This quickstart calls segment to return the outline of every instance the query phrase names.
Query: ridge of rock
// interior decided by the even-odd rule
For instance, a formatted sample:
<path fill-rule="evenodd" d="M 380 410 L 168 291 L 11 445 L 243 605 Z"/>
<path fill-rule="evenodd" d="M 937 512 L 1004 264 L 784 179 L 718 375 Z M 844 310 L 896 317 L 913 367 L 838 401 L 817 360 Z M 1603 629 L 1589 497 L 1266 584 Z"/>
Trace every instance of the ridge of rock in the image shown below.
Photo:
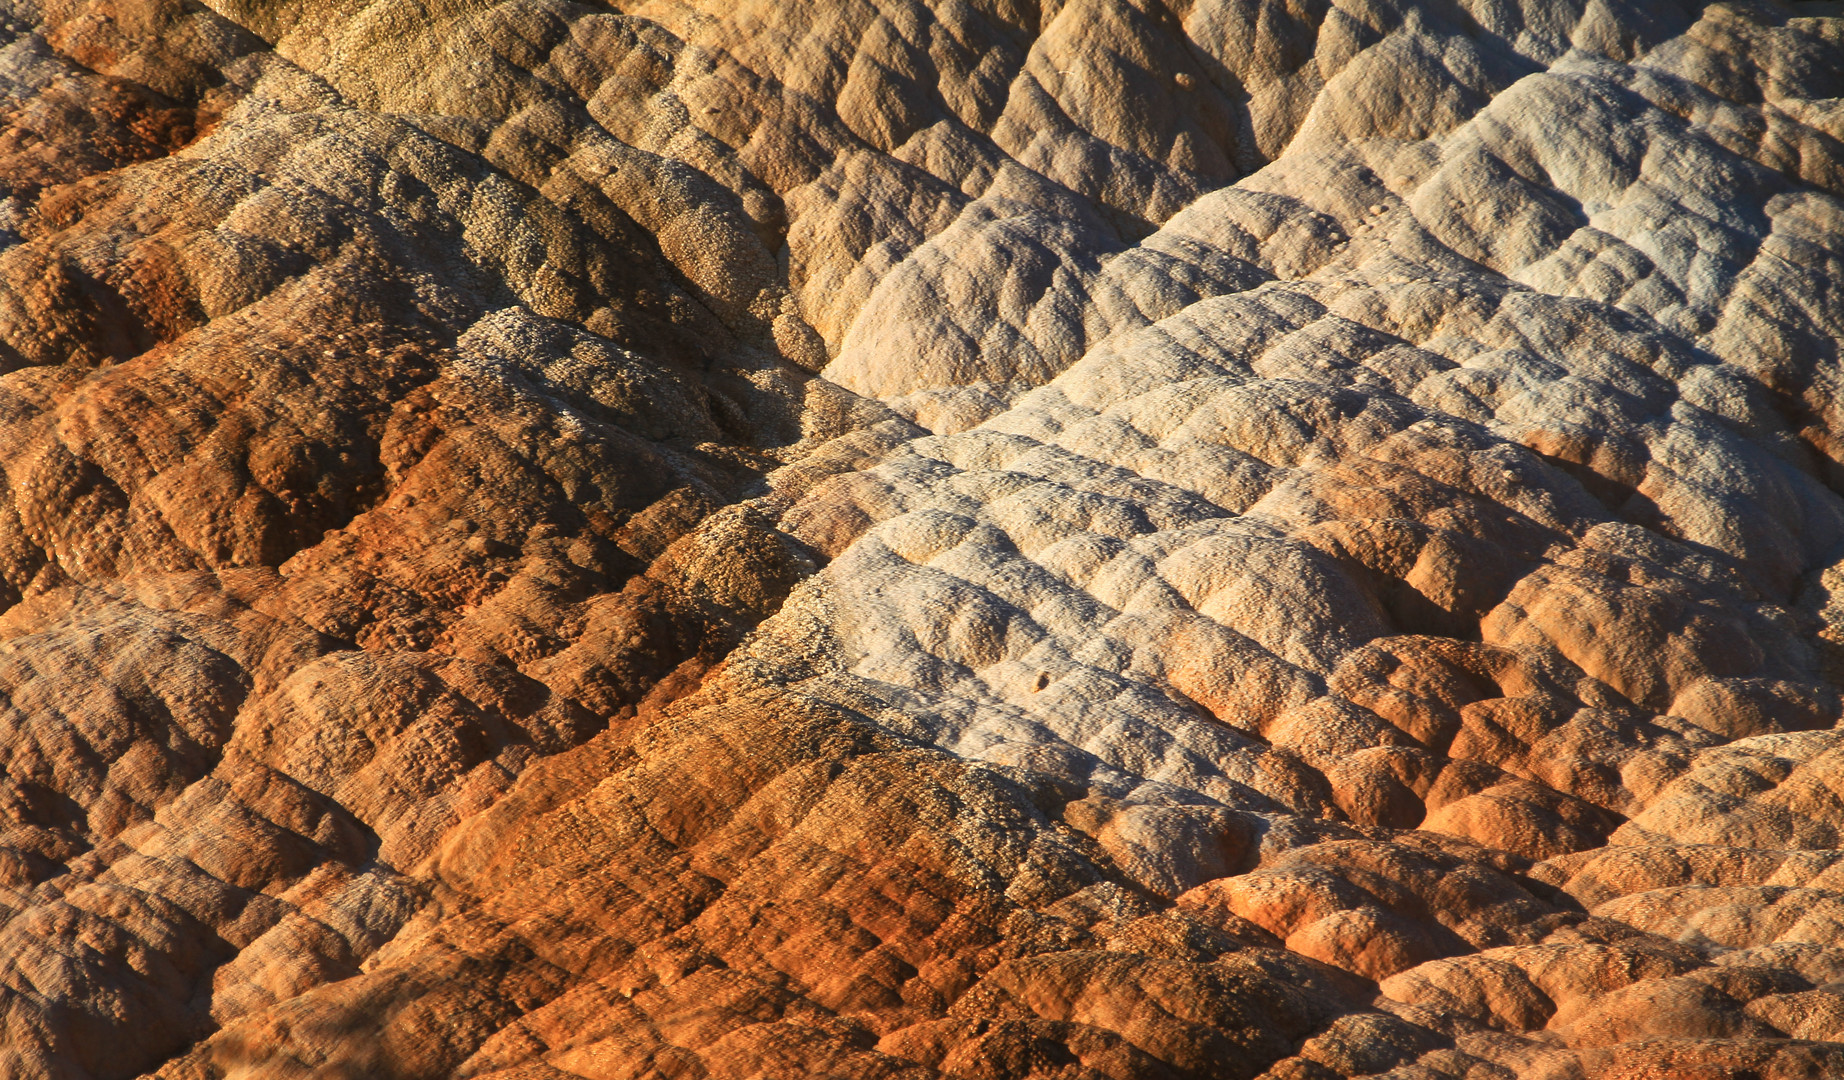
<path fill-rule="evenodd" d="M 1836 4 L 1421 0 L 0 0 L 0 1075 L 63 1080 L 845 1078 L 928 1080 L 1785 1078 L 1844 1074 L 1844 297 L 1844 11 Z"/>

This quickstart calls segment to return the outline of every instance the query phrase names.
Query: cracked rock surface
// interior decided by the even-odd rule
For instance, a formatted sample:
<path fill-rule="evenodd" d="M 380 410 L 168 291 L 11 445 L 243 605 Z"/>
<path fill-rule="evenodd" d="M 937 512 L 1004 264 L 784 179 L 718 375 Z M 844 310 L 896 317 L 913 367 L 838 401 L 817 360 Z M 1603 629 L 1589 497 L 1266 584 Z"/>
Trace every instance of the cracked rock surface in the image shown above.
<path fill-rule="evenodd" d="M 371 1080 L 1338 1080 L 1797 1080 L 1844 1074 L 1844 4 L 1509 0 L 0 0 L 0 1076 L 53 1080 Z"/>

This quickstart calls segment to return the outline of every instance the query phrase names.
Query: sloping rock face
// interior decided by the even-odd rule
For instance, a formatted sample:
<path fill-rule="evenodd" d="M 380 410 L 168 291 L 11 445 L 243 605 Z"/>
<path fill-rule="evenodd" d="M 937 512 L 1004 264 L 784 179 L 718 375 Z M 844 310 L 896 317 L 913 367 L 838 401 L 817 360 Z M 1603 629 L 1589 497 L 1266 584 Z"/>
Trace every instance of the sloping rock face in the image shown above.
<path fill-rule="evenodd" d="M 1680 5 L 1613 0 L 0 0 L 0 1076 L 62 1080 L 959 1078 L 963 1080 L 1818 1078 L 1844 1071 L 1844 12 L 1834 3 Z"/>

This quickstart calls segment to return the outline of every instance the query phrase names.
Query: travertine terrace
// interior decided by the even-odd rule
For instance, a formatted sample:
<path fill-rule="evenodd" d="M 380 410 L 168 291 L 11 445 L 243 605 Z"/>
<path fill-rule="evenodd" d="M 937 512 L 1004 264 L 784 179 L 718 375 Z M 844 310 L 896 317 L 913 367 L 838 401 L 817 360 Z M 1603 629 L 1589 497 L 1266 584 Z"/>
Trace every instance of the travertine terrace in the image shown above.
<path fill-rule="evenodd" d="M 1523 0 L 0 0 L 0 1077 L 54 1080 L 949 1080 L 1668 1080 L 1844 1077 L 1844 4 Z"/>

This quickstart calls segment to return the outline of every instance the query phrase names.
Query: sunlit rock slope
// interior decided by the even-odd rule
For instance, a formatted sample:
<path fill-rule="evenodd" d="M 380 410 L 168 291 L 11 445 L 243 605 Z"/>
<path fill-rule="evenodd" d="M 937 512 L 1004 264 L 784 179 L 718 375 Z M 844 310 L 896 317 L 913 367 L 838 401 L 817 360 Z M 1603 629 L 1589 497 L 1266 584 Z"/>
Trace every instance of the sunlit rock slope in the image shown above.
<path fill-rule="evenodd" d="M 0 0 L 0 1077 L 63 1079 L 928 1080 L 1820 1078 L 1844 1073 L 1844 5 L 1541 0 Z"/>

